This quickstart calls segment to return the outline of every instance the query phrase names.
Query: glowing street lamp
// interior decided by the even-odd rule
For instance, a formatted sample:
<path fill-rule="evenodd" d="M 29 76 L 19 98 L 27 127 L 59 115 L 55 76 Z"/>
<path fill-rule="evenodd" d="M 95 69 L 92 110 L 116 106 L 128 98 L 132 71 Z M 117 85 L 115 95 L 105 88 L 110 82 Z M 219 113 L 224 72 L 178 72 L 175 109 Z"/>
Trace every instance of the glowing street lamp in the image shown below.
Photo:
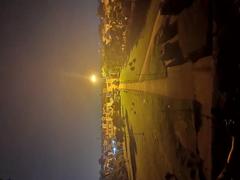
<path fill-rule="evenodd" d="M 90 80 L 92 83 L 96 83 L 97 82 L 97 78 L 95 74 L 94 74 L 90 76 Z"/>

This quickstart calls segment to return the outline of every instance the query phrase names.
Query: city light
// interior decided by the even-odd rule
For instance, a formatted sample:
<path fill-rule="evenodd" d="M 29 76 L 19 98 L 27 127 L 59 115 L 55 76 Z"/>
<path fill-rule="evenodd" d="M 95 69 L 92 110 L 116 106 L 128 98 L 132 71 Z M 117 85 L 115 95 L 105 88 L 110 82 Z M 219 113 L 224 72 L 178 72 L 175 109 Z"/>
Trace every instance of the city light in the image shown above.
<path fill-rule="evenodd" d="M 114 140 L 112 140 L 112 144 L 115 145 L 116 143 L 116 141 Z"/>
<path fill-rule="evenodd" d="M 116 153 L 117 150 L 115 146 L 113 149 L 113 154 L 117 154 Z"/>

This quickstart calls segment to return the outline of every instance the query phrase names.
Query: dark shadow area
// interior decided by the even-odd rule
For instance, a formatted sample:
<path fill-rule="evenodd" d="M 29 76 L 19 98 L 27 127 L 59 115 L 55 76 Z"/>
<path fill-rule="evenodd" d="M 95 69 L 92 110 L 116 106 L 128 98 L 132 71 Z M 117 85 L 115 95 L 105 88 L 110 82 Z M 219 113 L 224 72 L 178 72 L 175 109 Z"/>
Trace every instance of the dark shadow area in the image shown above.
<path fill-rule="evenodd" d="M 216 35 L 217 41 L 217 50 L 216 73 L 215 96 L 213 100 L 214 104 L 213 112 L 212 112 L 215 118 L 214 122 L 213 147 L 213 179 L 217 179 L 216 178 L 224 167 L 227 157 L 228 152 L 231 146 L 231 140 L 229 132 L 227 132 L 226 128 L 226 124 L 224 120 L 230 117 L 238 123 L 240 117 L 238 113 L 240 108 L 236 104 L 231 107 L 233 108 L 227 108 L 226 103 L 229 99 L 234 98 L 234 99 L 238 96 L 240 87 L 240 79 L 239 81 L 240 73 L 239 59 L 240 57 L 240 48 L 237 44 L 239 43 L 240 39 L 240 23 L 240 15 L 239 11 L 240 3 L 239 1 L 231 0 L 221 0 L 223 1 L 213 0 L 213 17 L 217 27 L 217 31 Z M 232 167 L 231 171 L 239 172 L 239 161 L 236 167 Z M 225 98 L 224 102 L 220 100 L 223 95 Z M 239 175 L 238 177 L 232 179 L 240 179 Z M 239 130 L 236 135 L 239 136 Z M 233 117 L 237 115 L 239 117 Z"/>
<path fill-rule="evenodd" d="M 213 138 L 212 149 L 213 157 L 212 155 L 213 161 L 213 171 L 212 171 L 214 179 L 219 175 L 225 165 L 228 153 L 229 149 L 230 151 L 231 143 L 231 138 L 227 132 L 226 129 L 225 125 L 223 121 L 219 121 L 219 119 L 215 119 L 213 125 L 214 132 L 213 133 Z"/>
<path fill-rule="evenodd" d="M 166 42 L 172 38 L 177 35 L 178 31 L 178 22 L 176 19 L 174 22 L 170 22 L 171 20 L 171 16 L 163 16 L 162 18 L 162 22 L 161 26 L 158 31 L 155 38 L 155 44 L 158 45 L 163 43 Z"/>
<path fill-rule="evenodd" d="M 165 180 L 178 180 L 178 179 L 175 174 L 168 172 L 167 172 L 165 176 Z"/>
<path fill-rule="evenodd" d="M 195 99 L 193 101 L 193 110 L 194 122 L 196 133 L 196 151 L 198 156 L 200 154 L 198 146 L 198 134 L 202 126 L 203 117 L 204 118 L 210 119 L 212 118 L 208 116 L 203 114 L 202 109 L 202 104 L 198 101 Z M 205 180 L 206 178 L 203 171 L 203 160 L 200 160 L 198 164 L 199 176 L 200 180 Z M 191 175 L 192 177 L 192 174 Z"/>
<path fill-rule="evenodd" d="M 128 27 L 127 30 L 128 28 L 127 41 L 128 39 L 127 46 L 127 51 L 129 52 L 137 41 L 142 30 L 145 25 L 146 21 L 147 14 L 151 3 L 151 0 L 137 0 L 132 2 L 131 14 Z"/>
<path fill-rule="evenodd" d="M 213 167 L 214 167 L 213 171 L 213 175 L 217 177 L 221 171 L 221 175 L 227 174 L 233 179 L 239 179 L 240 177 L 239 171 L 240 155 L 240 145 L 239 141 L 240 135 L 240 120 L 239 122 L 240 114 L 239 110 L 240 104 L 240 94 L 236 92 L 234 95 L 230 93 L 226 94 L 223 98 L 219 98 L 217 103 L 214 105 L 217 107 L 212 108 L 212 113 L 214 117 L 214 126 L 213 151 Z M 234 144 L 232 144 L 234 137 Z M 226 173 L 223 172 L 226 171 Z"/>
<path fill-rule="evenodd" d="M 187 62 L 187 59 L 184 58 L 183 55 L 182 51 L 179 45 L 179 42 L 177 41 L 173 42 L 168 42 L 162 46 L 161 51 L 160 59 L 165 62 L 167 61 L 171 61 L 165 65 L 167 66 L 165 67 L 170 67 L 174 66 L 181 65 Z"/>
<path fill-rule="evenodd" d="M 198 134 L 202 125 L 202 106 L 200 102 L 198 102 L 195 98 L 193 101 L 193 110 L 194 122 L 196 133 L 196 151 L 199 155 L 198 140 L 197 142 L 198 138 L 197 139 L 198 135 Z"/>
<path fill-rule="evenodd" d="M 194 0 L 164 0 L 162 1 L 161 2 L 161 3 L 159 7 L 161 14 L 162 15 L 177 15 L 182 11 L 184 10 L 182 9 L 188 8 L 192 4 Z"/>

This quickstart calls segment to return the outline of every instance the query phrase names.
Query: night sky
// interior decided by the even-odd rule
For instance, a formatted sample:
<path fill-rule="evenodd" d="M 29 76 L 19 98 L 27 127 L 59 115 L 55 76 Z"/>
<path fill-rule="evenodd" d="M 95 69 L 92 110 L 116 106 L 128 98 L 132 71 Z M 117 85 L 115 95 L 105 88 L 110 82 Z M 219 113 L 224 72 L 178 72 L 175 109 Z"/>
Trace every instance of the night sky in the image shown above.
<path fill-rule="evenodd" d="M 98 0 L 0 0 L 0 127 L 0 178 L 6 179 L 10 177 L 14 180 L 96 180 L 99 176 L 99 169 L 98 160 L 100 156 L 100 89 L 98 85 L 93 85 L 83 77 L 99 71 L 99 44 L 97 8 Z"/>

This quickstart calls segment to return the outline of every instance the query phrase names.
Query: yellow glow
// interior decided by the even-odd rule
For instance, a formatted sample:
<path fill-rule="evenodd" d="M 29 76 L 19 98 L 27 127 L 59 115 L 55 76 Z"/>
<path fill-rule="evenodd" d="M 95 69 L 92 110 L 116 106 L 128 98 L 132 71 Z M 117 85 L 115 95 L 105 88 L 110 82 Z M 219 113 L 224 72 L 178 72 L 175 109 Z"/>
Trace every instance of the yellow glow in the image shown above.
<path fill-rule="evenodd" d="M 90 80 L 92 83 L 96 83 L 97 79 L 96 75 L 92 74 L 94 75 L 91 75 Z"/>

